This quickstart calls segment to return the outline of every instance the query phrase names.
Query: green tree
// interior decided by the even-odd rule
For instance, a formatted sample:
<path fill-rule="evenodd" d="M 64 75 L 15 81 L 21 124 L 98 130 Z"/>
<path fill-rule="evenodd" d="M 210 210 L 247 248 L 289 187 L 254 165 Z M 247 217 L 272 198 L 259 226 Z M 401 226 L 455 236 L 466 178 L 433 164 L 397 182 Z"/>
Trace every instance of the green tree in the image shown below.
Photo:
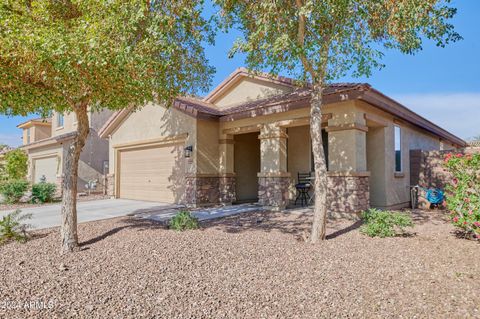
<path fill-rule="evenodd" d="M 5 171 L 8 179 L 23 179 L 26 177 L 28 168 L 28 156 L 24 151 L 19 149 L 15 149 L 6 153 L 5 158 Z"/>
<path fill-rule="evenodd" d="M 24 115 L 35 112 L 45 116 L 52 111 L 76 113 L 78 123 L 77 134 L 64 157 L 63 174 L 64 178 L 61 217 L 62 252 L 74 251 L 78 245 L 76 203 L 78 163 L 79 157 L 89 132 L 88 112 L 106 108 L 117 110 L 131 106 L 139 107 L 150 101 L 166 103 L 178 95 L 208 89 L 213 71 L 205 57 L 202 44 L 213 41 L 213 34 L 208 22 L 201 15 L 204 1 L 178 0 L 174 1 L 158 0 L 105 1 L 89 0 L 3 0 L 0 5 L 0 112 L 9 115 Z"/>
<path fill-rule="evenodd" d="M 373 69 L 382 67 L 381 60 L 384 49 L 397 49 L 406 54 L 413 54 L 422 49 L 422 43 L 425 38 L 433 40 L 439 46 L 462 39 L 448 22 L 456 13 L 456 9 L 449 6 L 449 0 L 299 0 L 261 1 L 239 0 L 215 0 L 220 9 L 221 25 L 226 28 L 239 28 L 244 35 L 236 41 L 231 51 L 232 55 L 238 52 L 246 53 L 246 62 L 252 70 L 268 70 L 273 73 L 284 71 L 303 81 L 312 83 L 310 127 L 315 169 L 315 205 L 311 241 L 316 242 L 325 238 L 327 206 L 327 170 L 321 135 L 322 93 L 329 82 L 348 74 L 356 76 L 370 75 Z"/>

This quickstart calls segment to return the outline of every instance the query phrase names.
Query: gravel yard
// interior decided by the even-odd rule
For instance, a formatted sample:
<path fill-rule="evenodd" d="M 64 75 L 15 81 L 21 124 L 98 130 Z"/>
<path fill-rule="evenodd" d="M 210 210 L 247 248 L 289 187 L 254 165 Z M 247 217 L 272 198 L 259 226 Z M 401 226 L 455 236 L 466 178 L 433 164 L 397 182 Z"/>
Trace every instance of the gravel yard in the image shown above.
<path fill-rule="evenodd" d="M 144 318 L 336 318 L 340 317 L 359 318 L 480 318 L 480 243 L 456 238 L 451 227 L 438 212 L 415 213 L 416 228 L 414 236 L 384 239 L 372 239 L 359 234 L 359 223 L 344 220 L 330 221 L 328 231 L 330 240 L 318 245 L 305 244 L 301 239 L 303 232 L 309 228 L 310 216 L 280 213 L 252 213 L 209 222 L 199 230 L 180 233 L 164 229 L 161 225 L 129 218 L 119 218 L 78 225 L 80 238 L 83 243 L 81 252 L 63 257 L 58 255 L 59 237 L 56 229 L 37 232 L 34 239 L 25 244 L 12 243 L 0 247 L 0 318 Z"/>
<path fill-rule="evenodd" d="M 61 202 L 61 200 L 58 200 L 51 203 L 21 203 L 11 204 L 1 203 L 0 201 L 0 211 L 14 210 L 19 209 L 38 207 L 57 204 Z M 101 194 L 90 194 L 92 195 L 78 196 L 77 201 L 78 202 L 97 200 L 106 199 L 111 197 Z"/>

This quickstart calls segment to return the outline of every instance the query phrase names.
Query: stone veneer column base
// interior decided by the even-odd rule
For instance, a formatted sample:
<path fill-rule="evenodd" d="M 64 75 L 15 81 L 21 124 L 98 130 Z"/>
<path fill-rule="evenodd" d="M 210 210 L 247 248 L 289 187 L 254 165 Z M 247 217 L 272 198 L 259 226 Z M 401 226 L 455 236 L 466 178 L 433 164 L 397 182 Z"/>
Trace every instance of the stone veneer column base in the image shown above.
<path fill-rule="evenodd" d="M 56 188 L 55 197 L 60 198 L 62 197 L 63 193 L 63 188 L 62 190 L 63 182 L 63 176 L 58 176 L 57 175 L 55 185 L 56 183 Z"/>
<path fill-rule="evenodd" d="M 115 174 L 107 174 L 106 177 L 106 185 L 105 183 L 106 191 L 106 195 L 112 197 L 112 199 L 115 195 Z"/>
<path fill-rule="evenodd" d="M 336 173 L 329 173 L 328 180 L 328 195 L 327 193 L 328 210 L 331 217 L 342 217 L 353 218 L 358 217 L 358 213 L 370 208 L 369 197 L 369 174 L 358 174 L 343 175 Z"/>
<path fill-rule="evenodd" d="M 271 176 L 259 174 L 258 182 L 259 186 L 258 192 L 259 204 L 273 210 L 281 210 L 286 208 L 289 202 L 289 188 L 291 179 L 289 174 L 283 174 L 280 176 Z"/>
<path fill-rule="evenodd" d="M 219 204 L 230 205 L 236 199 L 235 188 L 235 178 L 233 175 L 209 176 L 195 175 L 186 177 L 185 202 L 188 206 L 198 207 Z"/>

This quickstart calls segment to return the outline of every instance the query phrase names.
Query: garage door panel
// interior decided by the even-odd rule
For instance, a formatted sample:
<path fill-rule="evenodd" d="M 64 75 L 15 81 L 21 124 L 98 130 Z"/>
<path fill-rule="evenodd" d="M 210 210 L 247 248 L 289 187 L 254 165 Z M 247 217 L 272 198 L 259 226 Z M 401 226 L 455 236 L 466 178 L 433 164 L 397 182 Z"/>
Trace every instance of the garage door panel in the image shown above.
<path fill-rule="evenodd" d="M 42 177 L 45 176 L 46 182 L 52 183 L 56 183 L 57 168 L 58 164 L 56 155 L 52 157 L 42 158 L 33 160 L 34 170 L 34 183 L 38 183 L 42 181 Z"/>
<path fill-rule="evenodd" d="M 144 149 L 138 149 L 125 151 L 121 151 L 119 156 L 120 174 L 120 190 L 119 194 L 121 198 L 170 202 L 175 202 L 178 195 L 178 184 L 182 183 L 183 173 L 183 161 L 177 159 L 181 158 L 181 145 L 170 145 L 168 146 Z"/>

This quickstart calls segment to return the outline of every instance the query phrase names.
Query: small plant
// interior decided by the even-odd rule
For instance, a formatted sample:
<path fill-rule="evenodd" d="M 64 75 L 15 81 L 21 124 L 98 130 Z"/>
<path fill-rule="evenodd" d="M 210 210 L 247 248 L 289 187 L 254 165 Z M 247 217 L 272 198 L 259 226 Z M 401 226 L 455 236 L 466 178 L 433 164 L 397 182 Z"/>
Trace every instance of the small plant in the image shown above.
<path fill-rule="evenodd" d="M 45 183 L 40 182 L 42 183 L 33 184 L 32 187 L 32 202 L 36 202 L 45 203 L 53 201 L 53 198 L 55 194 L 56 190 L 56 185 L 52 183 Z"/>
<path fill-rule="evenodd" d="M 453 225 L 461 229 L 465 236 L 470 238 L 475 237 L 480 240 L 480 154 L 471 154 L 464 155 L 460 153 L 456 154 L 448 153 L 445 158 L 445 167 L 452 176 L 452 181 L 446 188 L 447 192 L 446 205 L 450 213 L 450 217 Z"/>
<path fill-rule="evenodd" d="M 360 230 L 362 233 L 371 237 L 394 237 L 400 233 L 404 233 L 406 227 L 413 227 L 413 221 L 409 215 L 403 214 L 398 212 L 384 211 L 376 209 L 370 209 L 364 212 L 363 212 L 362 216 L 364 223 Z"/>
<path fill-rule="evenodd" d="M 177 231 L 182 231 L 187 230 L 196 229 L 199 227 L 198 220 L 196 217 L 192 216 L 190 212 L 185 210 L 178 213 L 170 220 L 169 227 L 170 228 Z"/>
<path fill-rule="evenodd" d="M 19 179 L 20 180 L 12 180 L 4 182 L 0 184 L 0 192 L 5 198 L 5 202 L 9 204 L 18 203 L 28 189 L 29 184 L 27 181 Z"/>
<path fill-rule="evenodd" d="M 0 244 L 13 240 L 21 242 L 25 242 L 28 240 L 27 229 L 31 226 L 22 222 L 31 218 L 31 214 L 21 214 L 21 210 L 17 210 L 4 216 L 0 221 Z"/>

